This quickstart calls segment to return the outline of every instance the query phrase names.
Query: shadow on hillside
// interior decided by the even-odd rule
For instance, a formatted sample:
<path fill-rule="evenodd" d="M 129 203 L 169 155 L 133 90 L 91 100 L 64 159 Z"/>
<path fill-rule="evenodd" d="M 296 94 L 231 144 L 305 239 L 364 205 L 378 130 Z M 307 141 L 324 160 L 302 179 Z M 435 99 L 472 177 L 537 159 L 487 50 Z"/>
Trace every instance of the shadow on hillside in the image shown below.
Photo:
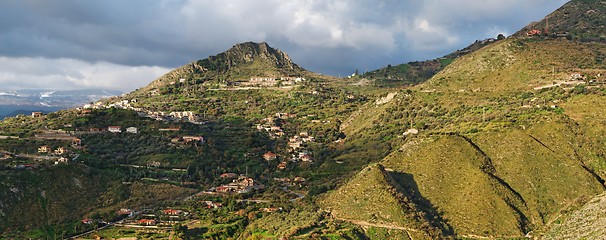
<path fill-rule="evenodd" d="M 411 174 L 399 172 L 391 172 L 389 173 L 392 177 L 400 186 L 402 191 L 410 198 L 420 211 L 424 212 L 427 220 L 434 226 L 440 229 L 444 235 L 454 235 L 454 230 L 450 225 L 447 220 L 442 218 L 442 214 L 437 207 L 432 204 L 429 200 L 422 196 L 413 175 Z"/>

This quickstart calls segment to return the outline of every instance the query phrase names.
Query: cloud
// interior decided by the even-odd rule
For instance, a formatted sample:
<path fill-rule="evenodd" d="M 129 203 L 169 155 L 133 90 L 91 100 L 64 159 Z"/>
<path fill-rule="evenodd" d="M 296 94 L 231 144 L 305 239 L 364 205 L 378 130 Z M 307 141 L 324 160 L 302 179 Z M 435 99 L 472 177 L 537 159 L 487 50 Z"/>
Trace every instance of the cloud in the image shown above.
<path fill-rule="evenodd" d="M 58 0 L 52 2 L 40 0 L 0 1 L 0 56 L 15 58 L 41 58 L 60 63 L 64 59 L 95 63 L 104 62 L 126 67 L 153 66 L 172 68 L 219 53 L 240 42 L 251 41 L 266 41 L 271 45 L 287 52 L 295 62 L 310 70 L 328 74 L 347 74 L 356 69 L 373 69 L 387 65 L 434 58 L 464 47 L 475 40 L 495 36 L 499 33 L 511 34 L 528 23 L 539 19 L 563 4 L 567 0 L 429 0 L 425 1 L 403 0 L 229 0 L 167 0 L 157 1 L 135 0 L 126 1 L 116 0 L 94 1 Z"/>
<path fill-rule="evenodd" d="M 153 66 L 142 66 L 134 67 L 121 65 L 105 62 L 89 63 L 84 61 L 72 59 L 53 59 L 21 57 L 17 58 L 9 57 L 0 57 L 0 84 L 5 89 L 13 90 L 22 89 L 56 89 L 67 90 L 99 88 L 126 91 L 131 91 L 149 83 L 150 79 L 154 79 L 168 72 L 168 68 Z"/>

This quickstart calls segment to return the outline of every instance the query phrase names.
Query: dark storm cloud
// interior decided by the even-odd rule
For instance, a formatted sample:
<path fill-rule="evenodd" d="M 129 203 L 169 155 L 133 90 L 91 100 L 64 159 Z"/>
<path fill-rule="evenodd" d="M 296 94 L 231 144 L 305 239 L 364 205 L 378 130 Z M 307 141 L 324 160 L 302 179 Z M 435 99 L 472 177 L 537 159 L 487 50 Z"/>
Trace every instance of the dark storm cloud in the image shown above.
<path fill-rule="evenodd" d="M 247 41 L 265 41 L 289 54 L 297 63 L 310 70 L 334 75 L 374 69 L 382 66 L 437 57 L 463 47 L 477 39 L 495 36 L 500 33 L 511 34 L 531 21 L 538 20 L 564 3 L 564 0 L 430 0 L 422 1 L 402 0 L 294 0 L 290 1 L 270 0 L 175 0 L 171 1 L 119 0 L 92 1 L 62 0 L 22 0 L 18 1 L 0 1 L 0 56 L 10 62 L 21 61 L 22 65 L 35 62 L 58 63 L 68 60 L 92 67 L 104 66 L 107 71 L 142 66 L 155 66 L 156 71 L 171 68 L 224 51 L 237 43 Z M 0 67 L 0 81 L 29 73 Z M 53 73 L 59 86 L 61 77 L 76 80 L 65 81 L 65 85 L 74 87 L 79 78 L 73 75 Z M 105 86 L 104 82 L 119 82 L 108 76 L 97 81 L 81 81 L 91 86 Z M 142 75 L 134 77 L 140 86 L 152 80 Z M 121 89 L 129 90 L 134 87 L 130 85 Z"/>

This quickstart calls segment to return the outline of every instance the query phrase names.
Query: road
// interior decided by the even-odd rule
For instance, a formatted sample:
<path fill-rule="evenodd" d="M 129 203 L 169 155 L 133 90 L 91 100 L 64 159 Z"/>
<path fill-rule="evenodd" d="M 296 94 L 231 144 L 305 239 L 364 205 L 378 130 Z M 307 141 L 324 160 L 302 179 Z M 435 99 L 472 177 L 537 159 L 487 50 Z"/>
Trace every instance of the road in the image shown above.
<path fill-rule="evenodd" d="M 70 237 L 68 238 L 71 239 L 77 239 L 84 236 L 88 235 L 95 232 L 109 227 L 114 225 L 114 223 L 108 223 L 106 225 L 96 229 L 91 230 L 87 232 L 83 233 Z"/>
<path fill-rule="evenodd" d="M 366 227 L 376 227 L 388 229 L 401 230 L 406 231 L 409 237 L 413 238 L 410 233 L 411 232 L 423 233 L 423 231 L 411 228 L 395 226 L 391 225 L 383 224 L 371 223 L 364 221 L 353 220 L 335 217 L 334 218 L 338 220 L 345 221 L 361 226 Z M 513 239 L 524 238 L 524 236 L 485 236 L 470 234 L 460 234 L 455 236 L 457 237 L 473 239 L 498 239 L 496 238 Z"/>
<path fill-rule="evenodd" d="M 96 229 L 91 230 L 87 232 L 83 233 L 70 237 L 68 238 L 71 239 L 76 239 L 80 237 L 88 235 L 97 231 L 102 230 L 109 227 L 120 224 L 126 220 L 131 219 L 140 214 L 140 212 L 136 212 L 130 216 L 120 220 L 112 222 L 110 222 L 103 226 Z"/>

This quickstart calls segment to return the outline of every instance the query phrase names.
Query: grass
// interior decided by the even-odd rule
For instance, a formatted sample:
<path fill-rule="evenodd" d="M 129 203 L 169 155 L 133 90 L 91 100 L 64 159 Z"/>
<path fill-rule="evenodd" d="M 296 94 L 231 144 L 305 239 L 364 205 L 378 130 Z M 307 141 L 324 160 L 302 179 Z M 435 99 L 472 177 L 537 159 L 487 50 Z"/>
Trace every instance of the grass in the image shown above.
<path fill-rule="evenodd" d="M 321 207 L 330 211 L 332 215 L 337 218 L 357 222 L 367 222 L 371 224 L 375 224 L 416 229 L 420 230 L 425 220 L 417 211 L 416 206 L 409 201 L 409 197 L 404 193 L 400 191 L 401 187 L 396 185 L 395 181 L 381 165 L 372 164 L 359 172 L 347 183 L 339 188 L 324 195 L 320 198 L 319 203 Z M 430 228 L 423 230 L 432 231 L 436 231 Z"/>
<path fill-rule="evenodd" d="M 560 125 L 553 123 L 541 123 L 526 132 L 518 130 L 500 133 L 478 135 L 474 140 L 491 158 L 497 174 L 514 189 L 523 198 L 528 209 L 525 216 L 537 227 L 554 218 L 558 211 L 577 198 L 584 196 L 593 196 L 604 190 L 603 186 L 588 172 L 583 168 L 580 160 L 575 155 L 575 146 L 570 146 L 570 142 L 574 141 L 574 135 L 571 135 L 567 125 Z"/>
<path fill-rule="evenodd" d="M 535 87 L 550 84 L 554 81 L 561 81 L 568 80 L 571 72 L 580 71 L 594 71 L 591 69 L 604 69 L 604 63 L 596 62 L 595 58 L 604 53 L 606 49 L 602 46 L 597 46 L 591 43 L 579 43 L 561 40 L 533 41 L 510 39 L 492 45 L 458 59 L 428 81 L 420 85 L 420 89 L 443 91 L 455 91 L 464 90 L 469 92 L 476 91 L 502 92 L 520 90 L 531 90 Z M 542 59 L 538 63 L 536 59 Z"/>
<path fill-rule="evenodd" d="M 489 165 L 485 156 L 461 137 L 447 136 L 415 142 L 410 142 L 400 150 L 393 153 L 383 161 L 384 167 L 393 169 L 395 174 L 401 175 L 398 182 L 406 189 L 410 189 L 412 198 L 427 214 L 442 218 L 442 223 L 451 227 L 454 234 L 472 234 L 484 236 L 523 236 L 523 226 L 520 226 L 521 218 L 510 206 L 518 205 L 516 200 L 511 197 L 512 193 L 506 189 L 492 176 L 482 169 Z"/>

